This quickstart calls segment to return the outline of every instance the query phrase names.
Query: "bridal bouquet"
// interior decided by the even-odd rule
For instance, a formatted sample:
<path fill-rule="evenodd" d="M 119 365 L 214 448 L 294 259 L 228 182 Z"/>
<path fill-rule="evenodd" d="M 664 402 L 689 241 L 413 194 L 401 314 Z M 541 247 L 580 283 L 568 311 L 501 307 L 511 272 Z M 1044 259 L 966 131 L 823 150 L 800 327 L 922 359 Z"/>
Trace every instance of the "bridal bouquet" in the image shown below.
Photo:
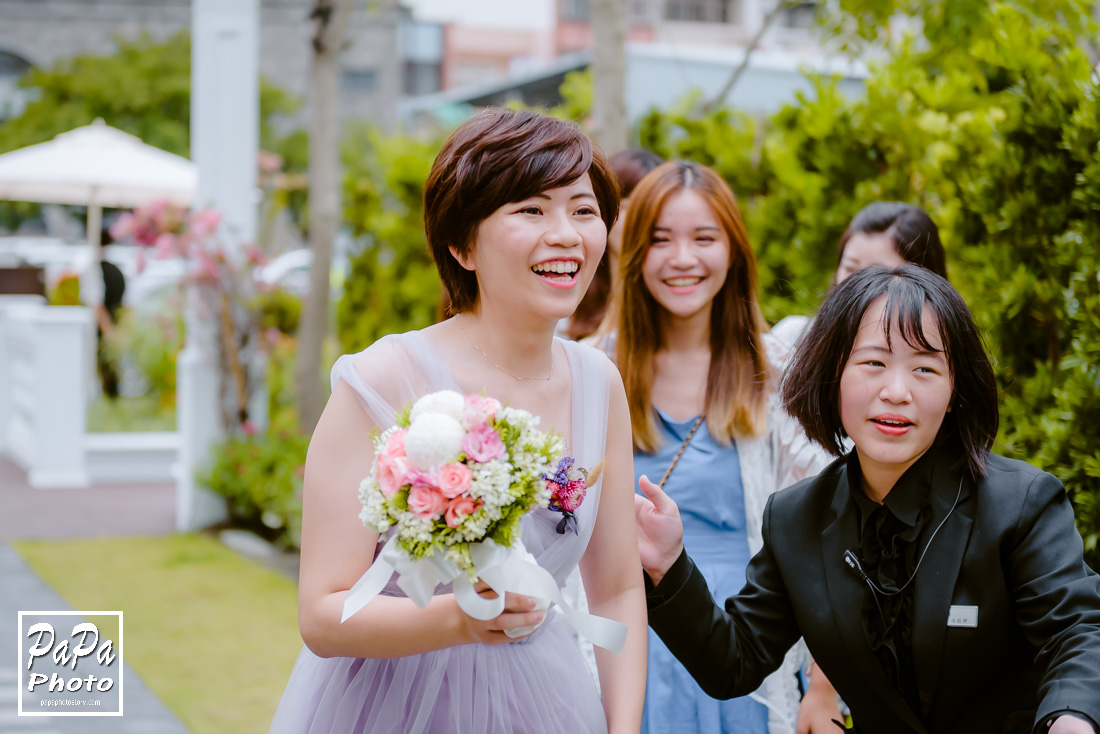
<path fill-rule="evenodd" d="M 587 473 L 575 467 L 573 458 L 565 456 L 562 437 L 538 430 L 539 419 L 526 411 L 503 406 L 496 399 L 446 390 L 421 397 L 399 415 L 395 425 L 374 438 L 375 461 L 359 488 L 360 519 L 368 529 L 389 537 L 375 561 L 346 596 L 341 621 L 346 621 L 379 593 L 396 571 L 398 587 L 421 608 L 428 604 L 437 585 L 451 583 L 458 605 L 473 618 L 488 620 L 502 614 L 506 592 L 536 597 L 542 610 L 553 600 L 577 630 L 597 645 L 619 652 L 625 639 L 625 625 L 578 612 L 565 603 L 553 577 L 522 547 L 520 519 L 535 507 L 548 507 L 563 514 L 558 533 L 577 526 L 573 513 L 585 499 Z M 498 594 L 489 600 L 473 590 L 478 577 Z M 527 635 L 533 628 L 510 631 L 511 636 Z"/>
<path fill-rule="evenodd" d="M 398 418 L 396 425 L 375 438 L 375 460 L 369 476 L 360 484 L 359 495 L 363 508 L 359 516 L 366 527 L 382 535 L 394 525 L 397 546 L 414 559 L 421 559 L 438 553 L 476 580 L 470 544 L 490 539 L 500 546 L 511 547 L 518 541 L 520 518 L 535 506 L 547 506 L 552 496 L 545 476 L 561 459 L 564 447 L 559 435 L 538 431 L 539 419 L 526 411 L 504 407 L 492 398 L 442 391 L 422 397 Z"/>

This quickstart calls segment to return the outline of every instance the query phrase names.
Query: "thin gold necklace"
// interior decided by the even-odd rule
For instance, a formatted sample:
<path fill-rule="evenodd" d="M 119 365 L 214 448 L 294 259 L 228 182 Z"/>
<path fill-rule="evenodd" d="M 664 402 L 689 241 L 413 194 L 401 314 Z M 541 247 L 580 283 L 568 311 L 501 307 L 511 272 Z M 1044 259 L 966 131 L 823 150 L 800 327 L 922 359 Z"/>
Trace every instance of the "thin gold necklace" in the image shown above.
<path fill-rule="evenodd" d="M 521 381 L 548 381 L 553 377 L 555 360 L 554 361 L 553 349 L 551 349 L 551 367 L 548 375 L 544 377 L 527 377 L 516 375 L 495 361 L 472 339 L 460 321 L 456 321 L 460 330 L 474 348 L 483 356 L 495 367 L 502 372 L 516 380 Z"/>

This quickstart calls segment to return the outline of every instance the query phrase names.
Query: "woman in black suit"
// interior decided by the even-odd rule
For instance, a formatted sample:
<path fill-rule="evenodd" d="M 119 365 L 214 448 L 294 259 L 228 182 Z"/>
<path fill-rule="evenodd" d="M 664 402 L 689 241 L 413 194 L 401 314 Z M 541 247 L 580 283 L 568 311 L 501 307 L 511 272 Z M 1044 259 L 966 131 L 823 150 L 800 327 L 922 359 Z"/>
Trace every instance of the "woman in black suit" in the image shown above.
<path fill-rule="evenodd" d="M 798 349 L 784 381 L 783 403 L 811 437 L 840 457 L 819 475 L 771 496 L 764 517 L 764 548 L 749 562 L 747 585 L 720 609 L 685 552 L 676 505 L 644 477 L 636 510 L 651 626 L 709 694 L 721 698 L 744 695 L 774 669 L 799 637 L 849 706 L 856 729 L 865 732 L 1007 732 L 1093 733 L 1100 722 L 1100 579 L 1082 560 L 1082 544 L 1064 488 L 1056 478 L 1027 464 L 988 453 L 999 425 L 994 376 L 969 309 L 946 280 L 917 266 L 907 265 L 892 270 L 876 267 L 857 272 L 832 291 Z M 843 438 L 850 437 L 856 449 L 843 457 Z"/>

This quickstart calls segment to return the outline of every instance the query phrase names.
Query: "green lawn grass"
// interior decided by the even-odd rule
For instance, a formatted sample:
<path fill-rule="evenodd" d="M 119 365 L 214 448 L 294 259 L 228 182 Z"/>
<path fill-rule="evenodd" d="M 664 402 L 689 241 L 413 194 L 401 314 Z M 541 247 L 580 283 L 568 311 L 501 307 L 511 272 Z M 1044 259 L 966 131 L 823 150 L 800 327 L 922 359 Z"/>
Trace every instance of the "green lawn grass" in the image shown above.
<path fill-rule="evenodd" d="M 148 395 L 132 397 L 121 397 L 113 399 L 101 395 L 88 407 L 87 422 L 87 431 L 95 433 L 111 432 L 158 431 L 175 431 L 177 427 L 176 410 L 174 406 L 164 408 L 156 396 Z"/>
<path fill-rule="evenodd" d="M 171 537 L 18 542 L 12 544 L 29 566 L 76 610 L 123 611 L 124 660 L 194 734 L 266 732 L 301 645 L 297 624 L 296 588 L 290 580 L 242 558 L 212 538 L 201 535 L 180 535 Z M 102 628 L 100 638 L 117 640 L 117 628 Z"/>

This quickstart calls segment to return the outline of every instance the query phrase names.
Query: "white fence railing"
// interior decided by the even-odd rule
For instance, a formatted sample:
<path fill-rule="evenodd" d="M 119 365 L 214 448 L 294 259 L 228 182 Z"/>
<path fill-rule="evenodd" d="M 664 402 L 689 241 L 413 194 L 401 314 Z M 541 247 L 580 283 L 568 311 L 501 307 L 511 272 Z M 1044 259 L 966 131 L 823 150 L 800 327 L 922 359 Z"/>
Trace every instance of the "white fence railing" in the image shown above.
<path fill-rule="evenodd" d="M 0 296 L 0 451 L 26 471 L 28 484 L 36 488 L 75 488 L 97 483 L 173 482 L 172 468 L 178 459 L 179 441 L 177 433 L 89 434 L 86 429 L 88 405 L 95 373 L 95 326 L 92 313 L 88 308 L 49 306 L 38 296 Z"/>

